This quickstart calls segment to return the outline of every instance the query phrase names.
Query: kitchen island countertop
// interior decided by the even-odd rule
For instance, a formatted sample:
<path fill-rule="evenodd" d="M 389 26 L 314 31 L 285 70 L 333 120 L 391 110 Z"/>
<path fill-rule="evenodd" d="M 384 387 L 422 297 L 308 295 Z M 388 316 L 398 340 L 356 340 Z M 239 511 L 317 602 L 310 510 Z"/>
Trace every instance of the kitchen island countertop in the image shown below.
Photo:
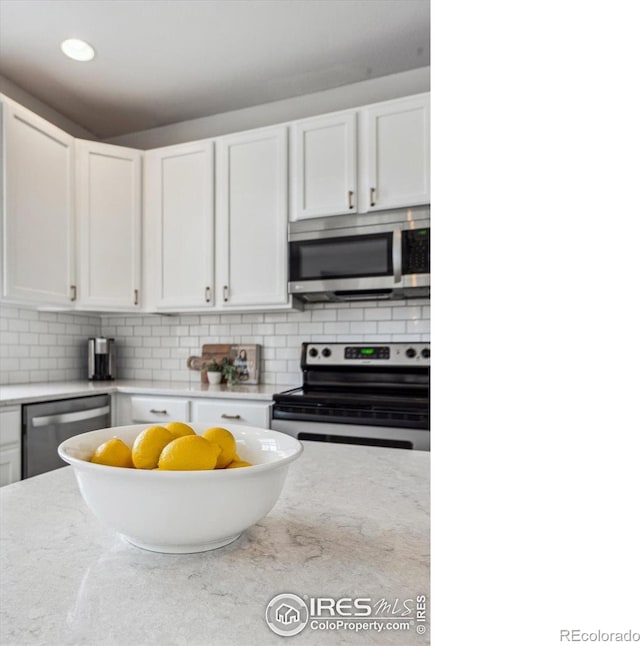
<path fill-rule="evenodd" d="M 274 393 L 294 387 L 263 384 L 253 385 L 237 385 L 233 386 L 201 384 L 199 372 L 192 382 L 175 382 L 128 380 L 105 381 L 101 382 L 81 381 L 21 384 L 0 386 L 0 405 L 15 405 L 45 401 L 119 392 L 129 394 L 145 394 L 163 396 L 184 396 L 191 397 L 249 399 L 270 401 Z"/>
<path fill-rule="evenodd" d="M 1 533 L 0 643 L 10 646 L 32 644 L 150 645 L 161 644 L 189 645 L 282 644 L 284 639 L 272 633 L 264 620 L 268 602 L 280 593 L 293 593 L 306 599 L 321 597 L 365 597 L 373 606 L 382 600 L 397 609 L 382 614 L 399 622 L 405 600 L 415 618 L 417 596 L 429 594 L 429 452 L 312 442 L 305 442 L 305 452 L 290 468 L 284 490 L 274 509 L 233 543 L 220 549 L 197 554 L 176 555 L 151 553 L 132 546 L 93 517 L 81 497 L 71 467 L 65 467 L 0 489 Z M 408 629 L 372 630 L 312 629 L 311 621 L 295 639 L 295 644 L 428 644 L 428 622 L 410 620 Z M 345 617 L 349 622 L 362 617 Z"/>

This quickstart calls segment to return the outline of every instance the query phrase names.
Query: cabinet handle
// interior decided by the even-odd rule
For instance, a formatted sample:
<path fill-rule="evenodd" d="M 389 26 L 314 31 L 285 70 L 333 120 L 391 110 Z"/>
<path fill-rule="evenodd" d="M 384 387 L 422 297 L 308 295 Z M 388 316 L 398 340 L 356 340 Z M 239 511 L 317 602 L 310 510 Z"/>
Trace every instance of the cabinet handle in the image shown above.
<path fill-rule="evenodd" d="M 208 304 L 211 300 L 210 294 L 211 290 L 210 285 L 205 288 L 205 300 Z"/>
<path fill-rule="evenodd" d="M 229 290 L 227 285 L 223 286 L 223 299 L 226 303 L 228 300 L 228 292 Z"/>
<path fill-rule="evenodd" d="M 134 304 L 136 307 L 139 303 L 139 291 L 138 289 L 134 289 Z"/>
<path fill-rule="evenodd" d="M 354 207 L 353 202 L 353 198 L 354 192 L 352 191 L 348 191 L 348 207 L 349 209 L 353 209 Z"/>
<path fill-rule="evenodd" d="M 149 413 L 156 414 L 168 415 L 167 410 L 150 409 Z"/>
<path fill-rule="evenodd" d="M 371 188 L 370 189 L 370 205 L 371 207 L 375 206 L 375 190 L 377 190 L 373 187 Z"/>
<path fill-rule="evenodd" d="M 71 295 L 70 299 L 72 302 L 77 300 L 77 289 L 76 285 L 71 285 L 70 287 L 71 291 Z"/>
<path fill-rule="evenodd" d="M 239 414 L 235 415 L 231 415 L 223 414 L 220 416 L 224 419 L 232 419 L 237 420 L 241 419 L 241 416 Z"/>

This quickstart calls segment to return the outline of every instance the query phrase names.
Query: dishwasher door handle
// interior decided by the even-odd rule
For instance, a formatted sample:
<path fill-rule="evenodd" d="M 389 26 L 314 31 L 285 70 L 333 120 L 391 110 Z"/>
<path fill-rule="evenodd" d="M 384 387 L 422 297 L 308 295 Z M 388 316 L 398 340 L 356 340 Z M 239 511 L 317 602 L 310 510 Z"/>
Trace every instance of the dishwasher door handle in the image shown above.
<path fill-rule="evenodd" d="M 39 427 L 54 424 L 65 424 L 95 418 L 110 413 L 110 406 L 104 406 L 102 407 L 82 411 L 45 416 L 35 417 L 32 419 L 31 424 L 34 427 Z"/>

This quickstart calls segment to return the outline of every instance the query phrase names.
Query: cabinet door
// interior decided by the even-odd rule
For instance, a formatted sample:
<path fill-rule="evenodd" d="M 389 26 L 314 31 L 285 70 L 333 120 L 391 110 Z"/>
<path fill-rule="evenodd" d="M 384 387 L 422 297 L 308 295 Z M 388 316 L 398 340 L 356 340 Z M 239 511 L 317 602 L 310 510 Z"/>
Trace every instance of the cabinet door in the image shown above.
<path fill-rule="evenodd" d="M 287 129 L 279 126 L 222 138 L 219 147 L 219 231 L 217 251 L 219 256 L 219 287 L 222 307 L 282 305 L 288 303 L 287 279 Z"/>
<path fill-rule="evenodd" d="M 86 141 L 76 141 L 76 172 L 77 200 L 76 204 L 78 231 L 79 253 L 78 305 L 83 308 L 114 308 L 139 309 L 140 300 L 141 224 L 141 152 L 133 149 Z"/>
<path fill-rule="evenodd" d="M 292 125 L 292 144 L 291 183 L 292 207 L 291 220 L 297 220 L 318 217 L 354 213 L 357 207 L 356 182 L 356 112 L 350 112 L 300 121 Z"/>
<path fill-rule="evenodd" d="M 15 482 L 21 480 L 21 412 L 19 408 L 0 410 L 0 487 Z"/>
<path fill-rule="evenodd" d="M 73 138 L 41 118 L 4 97 L 2 101 L 4 145 L 3 175 L 5 180 L 3 254 L 3 277 L 2 296 L 8 299 L 45 305 L 70 304 L 75 298 L 73 240 Z"/>
<path fill-rule="evenodd" d="M 145 269 L 152 281 L 148 286 L 155 295 L 155 309 L 162 310 L 202 309 L 213 305 L 214 219 L 214 176 L 213 141 L 206 141 L 147 151 L 145 155 L 145 230 L 150 236 L 145 242 L 144 251 L 149 263 L 145 262 Z"/>
<path fill-rule="evenodd" d="M 362 212 L 404 207 L 430 203 L 430 143 L 429 94 L 380 104 L 363 110 L 362 148 L 365 171 L 362 176 L 360 206 Z"/>

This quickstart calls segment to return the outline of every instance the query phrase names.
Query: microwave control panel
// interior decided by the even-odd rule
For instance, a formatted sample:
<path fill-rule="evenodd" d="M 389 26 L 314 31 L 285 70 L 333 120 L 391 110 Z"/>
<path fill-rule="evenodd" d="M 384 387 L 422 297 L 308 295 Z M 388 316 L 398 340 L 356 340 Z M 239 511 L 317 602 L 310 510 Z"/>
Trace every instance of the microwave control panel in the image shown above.
<path fill-rule="evenodd" d="M 402 231 L 402 275 L 413 274 L 430 273 L 430 228 L 421 228 Z"/>

